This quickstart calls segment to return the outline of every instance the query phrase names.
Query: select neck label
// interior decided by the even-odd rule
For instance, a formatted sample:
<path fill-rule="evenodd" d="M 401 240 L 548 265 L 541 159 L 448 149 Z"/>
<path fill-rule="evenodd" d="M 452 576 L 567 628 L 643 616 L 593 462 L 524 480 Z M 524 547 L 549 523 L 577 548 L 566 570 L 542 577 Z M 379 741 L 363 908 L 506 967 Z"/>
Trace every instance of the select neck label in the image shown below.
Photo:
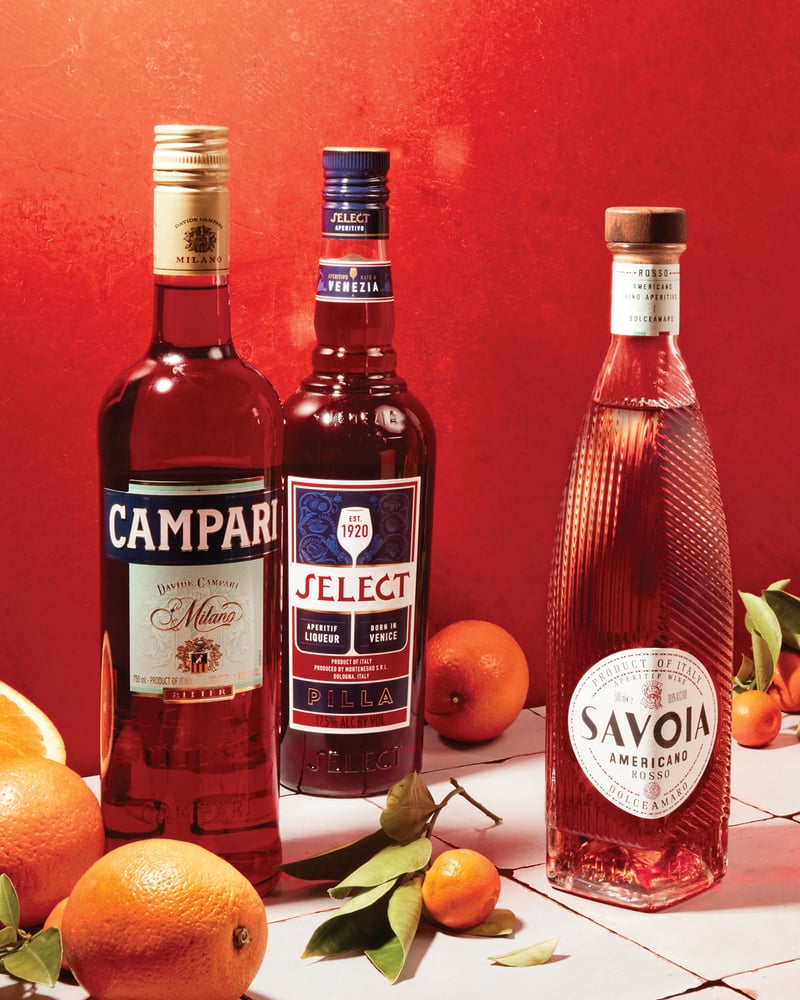
<path fill-rule="evenodd" d="M 718 729 L 718 705 L 714 683 L 700 660 L 680 649 L 643 648 L 620 651 L 602 659 L 586 672 L 573 692 L 568 711 L 568 725 L 571 744 L 584 774 L 608 801 L 631 815 L 648 819 L 662 818 L 682 806 L 702 778 L 711 758 Z"/>

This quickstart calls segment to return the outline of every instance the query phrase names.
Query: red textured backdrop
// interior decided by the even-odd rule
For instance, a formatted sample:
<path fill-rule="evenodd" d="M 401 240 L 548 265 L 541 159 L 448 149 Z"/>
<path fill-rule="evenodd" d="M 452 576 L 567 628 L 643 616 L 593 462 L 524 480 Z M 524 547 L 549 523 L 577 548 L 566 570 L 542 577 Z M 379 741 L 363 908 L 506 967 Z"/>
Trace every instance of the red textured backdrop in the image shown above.
<path fill-rule="evenodd" d="M 96 771 L 98 678 L 95 412 L 111 375 L 142 352 L 150 335 L 151 137 L 154 123 L 183 119 L 230 125 L 232 140 L 232 293 L 236 343 L 286 397 L 308 366 L 319 226 L 320 150 L 325 144 L 384 144 L 392 150 L 392 242 L 401 370 L 435 416 L 440 442 L 432 595 L 433 626 L 464 617 L 490 618 L 510 629 L 524 645 L 531 665 L 531 703 L 542 701 L 545 591 L 553 526 L 571 445 L 607 341 L 610 261 L 602 240 L 603 209 L 614 203 L 680 203 L 689 210 L 689 250 L 683 259 L 683 347 L 709 423 L 728 512 L 737 588 L 755 590 L 780 577 L 800 577 L 797 412 L 794 367 L 798 329 L 794 256 L 798 213 L 798 6 L 781 0 L 768 11 L 759 1 L 683 0 L 649 5 L 528 0 L 293 0 L 290 6 L 268 0 L 104 0 L 5 0 L 0 17 L 0 183 L 2 190 L 2 516 L 0 520 L 0 676 L 32 696 L 51 714 L 67 738 L 70 763 L 83 772 Z"/>

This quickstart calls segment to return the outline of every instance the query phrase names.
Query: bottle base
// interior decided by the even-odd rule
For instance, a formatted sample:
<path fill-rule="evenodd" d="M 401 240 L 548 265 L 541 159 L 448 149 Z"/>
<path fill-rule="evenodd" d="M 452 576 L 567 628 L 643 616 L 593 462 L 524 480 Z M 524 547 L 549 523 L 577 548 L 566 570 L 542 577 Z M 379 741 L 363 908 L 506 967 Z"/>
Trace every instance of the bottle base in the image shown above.
<path fill-rule="evenodd" d="M 681 902 L 710 888 L 720 880 L 724 873 L 724 861 L 717 867 L 712 867 L 693 850 L 685 846 L 672 844 L 658 849 L 646 849 L 620 845 L 550 830 L 549 843 L 559 842 L 558 848 L 549 848 L 547 860 L 547 878 L 555 888 L 583 897 L 639 911 L 657 911 Z"/>

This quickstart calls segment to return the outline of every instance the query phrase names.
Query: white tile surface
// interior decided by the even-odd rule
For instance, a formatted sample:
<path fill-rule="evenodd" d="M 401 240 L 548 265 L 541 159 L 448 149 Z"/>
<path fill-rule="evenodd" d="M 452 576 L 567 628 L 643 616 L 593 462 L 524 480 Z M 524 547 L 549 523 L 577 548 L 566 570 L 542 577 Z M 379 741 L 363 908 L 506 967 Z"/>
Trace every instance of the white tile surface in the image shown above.
<path fill-rule="evenodd" d="M 515 873 L 518 878 L 562 904 L 658 954 L 668 956 L 673 962 L 707 980 L 718 980 L 773 964 L 800 959 L 800 824 L 784 819 L 772 819 L 731 829 L 728 872 L 719 885 L 683 903 L 656 913 L 640 913 L 568 895 L 549 888 L 542 867 Z"/>
<path fill-rule="evenodd" d="M 541 710 L 525 710 L 513 728 L 495 741 L 475 746 L 446 743 L 428 728 L 425 736 L 424 777 L 437 802 L 451 790 L 450 776 L 504 820 L 498 826 L 459 796 L 444 809 L 435 827 L 435 851 L 447 845 L 472 847 L 486 853 L 504 873 L 500 905 L 515 910 L 517 925 L 513 939 L 484 939 L 450 935 L 422 926 L 401 980 L 391 987 L 363 956 L 304 961 L 299 958 L 312 931 L 338 906 L 320 886 L 283 877 L 266 903 L 271 932 L 266 959 L 247 996 L 252 1000 L 303 1000 L 307 997 L 424 1000 L 452 994 L 463 1000 L 501 996 L 506 1000 L 580 996 L 598 1000 L 731 1000 L 742 996 L 766 1000 L 784 1000 L 797 994 L 800 981 L 800 745 L 795 736 L 799 716 L 786 716 L 780 739 L 761 751 L 734 747 L 729 871 L 718 887 L 660 913 L 640 913 L 582 899 L 551 889 L 545 877 L 544 776 L 544 716 Z M 281 797 L 281 827 L 285 860 L 292 860 L 354 840 L 376 829 L 385 799 L 327 799 L 284 793 Z M 561 941 L 548 965 L 529 969 L 507 969 L 491 965 L 487 957 L 556 936 Z M 0 975 L 0 1000 L 86 1000 L 82 989 L 65 982 L 31 993 Z"/>
<path fill-rule="evenodd" d="M 757 970 L 740 976 L 732 977 L 728 980 L 730 986 L 740 991 L 746 996 L 756 998 L 760 1000 L 788 1000 L 797 996 L 800 985 L 800 961 L 795 961 Z"/>

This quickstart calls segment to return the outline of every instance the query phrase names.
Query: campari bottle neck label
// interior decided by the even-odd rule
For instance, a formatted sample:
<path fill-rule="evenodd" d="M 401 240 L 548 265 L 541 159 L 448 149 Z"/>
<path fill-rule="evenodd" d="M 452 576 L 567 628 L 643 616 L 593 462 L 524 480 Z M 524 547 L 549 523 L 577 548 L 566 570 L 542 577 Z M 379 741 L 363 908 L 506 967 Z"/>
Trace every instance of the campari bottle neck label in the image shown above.
<path fill-rule="evenodd" d="M 229 196 L 226 188 L 204 188 L 192 189 L 158 185 L 154 193 L 154 271 L 155 275 L 178 276 L 227 275 L 229 271 Z"/>
<path fill-rule="evenodd" d="M 676 263 L 651 263 L 621 259 L 615 259 L 612 266 L 611 334 L 627 336 L 646 336 L 677 335 L 679 331 L 680 309 L 680 265 Z"/>
<path fill-rule="evenodd" d="M 568 710 L 569 739 L 582 771 L 595 788 L 612 804 L 635 817 L 654 820 L 668 815 L 685 803 L 703 776 L 712 757 L 718 729 L 718 701 L 714 683 L 707 669 L 696 657 L 681 649 L 639 648 L 617 651 L 594 664 L 583 676 L 573 691 Z"/>

